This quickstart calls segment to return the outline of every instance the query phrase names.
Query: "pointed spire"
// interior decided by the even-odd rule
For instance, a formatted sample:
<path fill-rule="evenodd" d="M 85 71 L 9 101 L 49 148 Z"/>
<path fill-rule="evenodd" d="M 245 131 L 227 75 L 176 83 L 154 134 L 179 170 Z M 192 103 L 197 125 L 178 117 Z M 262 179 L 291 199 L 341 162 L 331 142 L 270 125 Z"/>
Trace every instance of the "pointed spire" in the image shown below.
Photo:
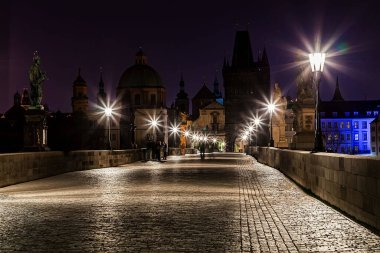
<path fill-rule="evenodd" d="M 78 75 L 75 81 L 74 80 L 74 84 L 84 84 L 87 82 L 82 78 L 81 73 L 81 68 L 78 68 Z"/>
<path fill-rule="evenodd" d="M 184 88 L 185 84 L 184 83 L 183 75 L 181 72 L 180 84 L 179 82 L 180 88 L 180 92 L 184 92 Z"/>
<path fill-rule="evenodd" d="M 215 72 L 214 85 L 214 94 L 216 98 L 220 98 L 221 96 L 221 94 L 219 90 L 219 82 L 217 78 L 217 75 L 218 71 Z"/>
<path fill-rule="evenodd" d="M 266 65 L 269 65 L 269 62 L 266 50 L 266 48 L 264 47 L 261 59 L 262 63 Z"/>
<path fill-rule="evenodd" d="M 247 31 L 237 31 L 236 34 L 235 38 L 233 55 L 232 62 L 232 67 L 252 67 L 253 65 L 253 58 L 250 39 L 249 32 Z"/>
<path fill-rule="evenodd" d="M 333 96 L 332 101 L 344 101 L 344 100 L 341 94 L 339 86 L 338 75 L 336 79 L 336 84 L 335 91 Z"/>
<path fill-rule="evenodd" d="M 104 83 L 102 75 L 103 73 L 103 69 L 104 68 L 100 67 L 100 73 L 99 88 L 99 93 L 104 93 Z"/>

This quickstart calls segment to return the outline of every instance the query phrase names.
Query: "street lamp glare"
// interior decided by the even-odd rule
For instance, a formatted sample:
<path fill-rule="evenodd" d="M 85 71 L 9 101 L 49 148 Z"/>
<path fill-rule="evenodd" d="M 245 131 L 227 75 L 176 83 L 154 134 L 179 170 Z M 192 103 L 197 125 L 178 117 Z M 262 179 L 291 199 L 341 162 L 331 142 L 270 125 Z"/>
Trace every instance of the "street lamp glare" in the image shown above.
<path fill-rule="evenodd" d="M 275 104 L 271 103 L 268 104 L 268 109 L 271 113 L 274 112 L 275 108 Z"/>
<path fill-rule="evenodd" d="M 172 131 L 173 133 L 177 133 L 179 131 L 178 127 L 173 127 Z"/>
<path fill-rule="evenodd" d="M 151 122 L 153 127 L 156 127 L 158 123 L 156 119 L 153 119 L 152 122 Z"/>
<path fill-rule="evenodd" d="M 105 115 L 108 117 L 110 117 L 112 114 L 112 108 L 110 107 L 106 107 L 104 110 Z"/>
<path fill-rule="evenodd" d="M 188 137 L 189 135 L 189 131 L 186 130 L 184 133 L 185 137 Z"/>
<path fill-rule="evenodd" d="M 323 72 L 324 65 L 325 61 L 326 54 L 324 53 L 311 53 L 313 54 L 309 54 L 309 58 L 312 71 L 313 72 Z"/>
<path fill-rule="evenodd" d="M 254 119 L 254 123 L 256 126 L 260 125 L 261 122 L 259 118 L 255 118 L 257 119 Z"/>
<path fill-rule="evenodd" d="M 249 126 L 248 131 L 251 132 L 253 131 L 253 126 Z"/>

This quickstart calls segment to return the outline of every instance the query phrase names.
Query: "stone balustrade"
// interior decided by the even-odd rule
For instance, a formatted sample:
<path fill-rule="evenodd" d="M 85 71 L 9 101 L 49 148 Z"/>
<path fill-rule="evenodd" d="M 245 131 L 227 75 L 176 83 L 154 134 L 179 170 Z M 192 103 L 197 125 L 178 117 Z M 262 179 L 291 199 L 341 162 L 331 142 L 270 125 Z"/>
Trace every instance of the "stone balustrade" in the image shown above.
<path fill-rule="evenodd" d="M 356 219 L 380 230 L 380 160 L 375 158 L 369 157 L 338 154 L 326 153 L 311 153 L 306 151 L 284 150 L 273 148 L 260 148 L 257 156 L 259 162 L 266 164 L 279 170 L 292 179 L 305 189 L 310 191 L 321 199 L 338 208 L 349 215 L 355 217 Z"/>
<path fill-rule="evenodd" d="M 89 151 L 74 151 L 67 153 L 58 151 L 46 152 L 10 153 L 12 154 L 0 154 L 0 187 L 33 180 L 68 172 L 92 169 L 105 167 L 116 166 L 137 161 L 141 159 L 141 154 L 140 150 L 118 150 L 114 151 L 100 150 L 91 150 Z"/>

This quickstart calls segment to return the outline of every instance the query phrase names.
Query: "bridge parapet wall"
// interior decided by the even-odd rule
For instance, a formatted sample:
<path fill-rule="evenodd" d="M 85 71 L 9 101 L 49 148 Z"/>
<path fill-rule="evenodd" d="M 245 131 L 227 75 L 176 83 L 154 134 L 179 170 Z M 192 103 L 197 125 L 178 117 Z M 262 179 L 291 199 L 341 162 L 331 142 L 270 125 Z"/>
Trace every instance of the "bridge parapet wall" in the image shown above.
<path fill-rule="evenodd" d="M 74 171 L 86 170 L 121 165 L 141 160 L 140 150 L 118 150 L 114 151 L 98 150 L 92 150 L 88 151 L 73 151 L 65 154 L 65 153 L 57 151 L 47 152 L 32 152 L 22 153 L 0 154 L 0 187 L 33 180 L 46 177 Z"/>
<path fill-rule="evenodd" d="M 316 195 L 323 200 L 338 208 L 344 212 L 367 224 L 380 230 L 380 160 L 375 158 L 359 156 L 327 153 L 312 153 L 304 151 L 284 150 L 273 148 L 260 148 L 257 157 L 260 162 L 277 169 L 292 179 L 301 186 Z"/>

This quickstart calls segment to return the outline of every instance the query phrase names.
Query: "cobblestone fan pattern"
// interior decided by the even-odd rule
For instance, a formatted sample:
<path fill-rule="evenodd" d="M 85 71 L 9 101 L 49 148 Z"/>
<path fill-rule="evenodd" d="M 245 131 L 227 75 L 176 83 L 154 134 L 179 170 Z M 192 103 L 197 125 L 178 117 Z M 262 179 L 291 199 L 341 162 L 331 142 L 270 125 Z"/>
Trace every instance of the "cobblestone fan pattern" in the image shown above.
<path fill-rule="evenodd" d="M 0 252 L 330 252 L 380 252 L 380 237 L 317 200 L 307 195 L 279 172 L 245 157 L 227 158 L 220 157 L 203 161 L 193 158 L 178 160 L 171 160 L 165 163 L 150 162 L 144 163 L 140 162 L 119 167 L 69 173 L 0 189 Z"/>

